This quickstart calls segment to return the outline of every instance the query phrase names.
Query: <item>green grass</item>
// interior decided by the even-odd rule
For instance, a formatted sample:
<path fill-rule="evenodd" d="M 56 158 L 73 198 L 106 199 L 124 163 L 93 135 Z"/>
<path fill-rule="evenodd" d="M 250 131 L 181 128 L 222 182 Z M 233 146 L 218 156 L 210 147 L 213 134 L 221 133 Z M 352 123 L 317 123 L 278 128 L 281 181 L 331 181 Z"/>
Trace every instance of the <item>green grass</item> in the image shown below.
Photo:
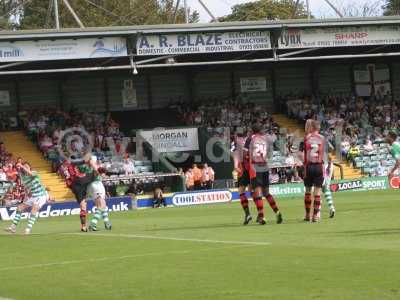
<path fill-rule="evenodd" d="M 78 226 L 78 216 L 38 220 L 33 231 L 38 235 L 26 236 L 0 235 L 0 297 L 14 299 L 183 299 L 341 299 L 400 299 L 400 200 L 398 191 L 334 194 L 338 213 L 335 219 L 329 220 L 325 208 L 322 222 L 317 224 L 306 224 L 302 222 L 303 212 L 303 199 L 282 199 L 279 203 L 285 218 L 285 224 L 277 225 L 268 206 L 266 211 L 269 221 L 266 226 L 252 225 L 242 227 L 242 212 L 239 203 L 223 205 L 136 211 L 112 214 L 111 218 L 114 228 L 112 232 L 73 234 Z M 226 243 L 200 242 L 195 240 L 229 241 Z M 176 238 L 176 240 L 154 239 L 150 237 Z M 256 244 L 234 243 L 243 241 L 260 243 Z M 23 230 L 26 220 L 19 229 Z M 9 225 L 3 221 L 0 226 Z"/>

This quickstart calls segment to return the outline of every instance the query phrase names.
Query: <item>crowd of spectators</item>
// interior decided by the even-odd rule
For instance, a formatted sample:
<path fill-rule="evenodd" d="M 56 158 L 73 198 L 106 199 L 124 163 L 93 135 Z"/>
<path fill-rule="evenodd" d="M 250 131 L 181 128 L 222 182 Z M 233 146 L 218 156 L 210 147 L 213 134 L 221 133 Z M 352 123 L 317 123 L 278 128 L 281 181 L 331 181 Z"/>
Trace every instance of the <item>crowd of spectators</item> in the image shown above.
<path fill-rule="evenodd" d="M 9 153 L 5 147 L 4 143 L 0 141 L 0 205 L 2 202 L 9 201 L 16 199 L 25 199 L 25 191 L 20 180 L 19 174 L 20 170 L 18 166 L 23 163 L 22 157 L 15 158 L 12 153 Z"/>
<path fill-rule="evenodd" d="M 321 121 L 322 134 L 327 137 L 330 146 L 346 160 L 350 163 L 356 166 L 356 158 L 365 155 L 374 155 L 379 154 L 380 144 L 385 145 L 385 137 L 390 131 L 400 133 L 400 106 L 398 102 L 392 100 L 389 94 L 383 97 L 357 97 L 353 95 L 341 95 L 330 95 L 318 97 L 311 96 L 293 97 L 295 96 L 283 97 L 281 102 L 285 102 L 288 116 L 303 122 L 308 119 L 315 119 Z M 374 173 L 383 173 L 381 169 Z"/>
<path fill-rule="evenodd" d="M 187 169 L 184 173 L 186 180 L 186 186 L 187 190 L 191 191 L 196 190 L 203 190 L 212 189 L 214 185 L 215 177 L 215 172 L 212 167 L 205 163 L 199 168 L 197 164 L 193 164 L 192 167 Z M 183 172 L 181 169 L 180 171 L 182 174 Z"/>

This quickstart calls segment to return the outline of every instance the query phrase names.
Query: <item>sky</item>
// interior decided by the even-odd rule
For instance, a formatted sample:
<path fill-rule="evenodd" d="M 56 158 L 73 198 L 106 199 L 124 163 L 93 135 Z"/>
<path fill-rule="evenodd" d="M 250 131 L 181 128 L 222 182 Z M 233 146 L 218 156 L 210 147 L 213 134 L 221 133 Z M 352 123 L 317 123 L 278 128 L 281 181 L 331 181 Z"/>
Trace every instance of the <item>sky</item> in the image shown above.
<path fill-rule="evenodd" d="M 233 5 L 248 2 L 252 2 L 249 0 L 202 0 L 217 17 L 229 14 Z M 309 0 L 312 14 L 317 17 L 336 17 L 336 15 L 333 11 L 327 4 L 324 0 Z M 375 3 L 382 2 L 385 0 L 330 0 L 333 4 L 338 6 L 340 8 L 347 7 L 351 5 L 360 7 L 366 3 Z M 198 0 L 187 0 L 189 6 L 193 9 L 197 10 L 200 14 L 201 22 L 209 22 L 210 18 L 208 15 L 199 3 Z M 183 3 L 183 0 L 180 2 Z"/>

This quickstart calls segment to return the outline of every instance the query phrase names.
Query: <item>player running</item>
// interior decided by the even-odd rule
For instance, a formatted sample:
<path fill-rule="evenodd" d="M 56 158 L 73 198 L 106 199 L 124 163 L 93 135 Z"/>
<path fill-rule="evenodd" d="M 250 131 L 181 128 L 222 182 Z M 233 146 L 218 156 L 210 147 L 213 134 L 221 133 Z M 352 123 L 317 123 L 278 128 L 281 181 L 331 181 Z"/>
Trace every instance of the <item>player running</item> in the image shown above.
<path fill-rule="evenodd" d="M 252 217 L 250 213 L 249 207 L 249 203 L 248 198 L 246 194 L 246 188 L 251 192 L 250 181 L 249 172 L 248 174 L 249 164 L 248 153 L 244 151 L 244 147 L 246 142 L 247 136 L 245 135 L 237 135 L 235 142 L 235 146 L 233 152 L 234 164 L 235 170 L 238 175 L 238 190 L 240 198 L 240 202 L 245 214 L 245 218 L 243 224 L 246 225 L 252 221 Z"/>
<path fill-rule="evenodd" d="M 264 207 L 263 196 L 265 196 L 270 206 L 276 215 L 277 223 L 279 224 L 283 223 L 283 219 L 276 202 L 273 197 L 269 192 L 269 176 L 268 159 L 271 147 L 270 140 L 267 135 L 261 133 L 260 125 L 256 124 L 252 126 L 253 135 L 246 140 L 244 150 L 248 152 L 249 161 L 248 172 L 253 193 L 253 199 L 256 205 L 258 212 L 257 222 L 261 225 L 265 225 L 266 223 L 264 216 Z"/>
<path fill-rule="evenodd" d="M 330 218 L 334 218 L 336 212 L 333 200 L 332 193 L 330 188 L 331 180 L 333 176 L 334 165 L 332 159 L 332 158 L 329 154 L 328 158 L 328 162 L 327 162 L 324 167 L 325 171 L 325 176 L 322 190 L 324 194 L 325 199 L 328 205 L 329 211 L 329 216 Z"/>
<path fill-rule="evenodd" d="M 112 226 L 109 219 L 106 202 L 106 193 L 105 188 L 102 182 L 100 168 L 97 162 L 97 157 L 88 154 L 85 158 L 85 163 L 83 166 L 82 171 L 87 174 L 93 174 L 93 180 L 88 186 L 86 196 L 94 200 L 94 206 L 95 204 L 93 215 L 90 222 L 89 229 L 91 231 L 98 231 L 97 226 L 99 220 L 103 217 L 104 224 L 106 230 L 111 230 Z"/>
<path fill-rule="evenodd" d="M 395 160 L 396 162 L 394 168 L 390 171 L 389 176 L 389 178 L 392 178 L 397 170 L 400 169 L 400 144 L 397 140 L 397 134 L 393 132 L 391 132 L 388 134 L 387 141 L 391 147 L 390 152 L 392 156 Z"/>
<path fill-rule="evenodd" d="M 27 193 L 28 198 L 18 205 L 16 213 L 14 217 L 11 225 L 5 229 L 8 232 L 14 234 L 16 233 L 16 229 L 21 219 L 21 214 L 26 211 L 30 209 L 30 215 L 28 221 L 27 227 L 25 229 L 25 234 L 30 234 L 33 226 L 37 220 L 39 216 L 39 211 L 43 205 L 50 200 L 49 195 L 47 191 L 41 182 L 37 172 L 31 170 L 31 166 L 26 162 L 22 164 L 17 164 L 17 168 L 20 170 L 21 174 L 20 173 L 21 182 Z"/>
<path fill-rule="evenodd" d="M 305 215 L 304 221 L 308 221 L 319 222 L 319 215 L 321 207 L 321 192 L 324 181 L 324 170 L 323 163 L 326 140 L 319 132 L 320 128 L 320 122 L 312 120 L 307 120 L 306 125 L 306 135 L 304 141 L 304 176 L 305 194 L 304 201 L 306 214 Z M 314 202 L 312 202 L 311 192 L 314 186 Z M 311 220 L 311 207 L 313 203 L 313 216 Z"/>

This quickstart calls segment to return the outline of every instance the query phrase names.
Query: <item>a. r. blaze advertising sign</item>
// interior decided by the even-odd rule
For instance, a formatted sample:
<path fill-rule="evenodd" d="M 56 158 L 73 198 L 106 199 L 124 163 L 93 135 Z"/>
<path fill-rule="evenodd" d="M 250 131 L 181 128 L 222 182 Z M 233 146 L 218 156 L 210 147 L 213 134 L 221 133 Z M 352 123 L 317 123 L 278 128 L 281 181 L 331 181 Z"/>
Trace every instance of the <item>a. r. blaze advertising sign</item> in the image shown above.
<path fill-rule="evenodd" d="M 206 204 L 225 203 L 232 201 L 232 192 L 228 190 L 212 190 L 208 191 L 187 192 L 177 193 L 173 195 L 172 200 L 173 205 L 178 206 L 202 205 Z"/>

